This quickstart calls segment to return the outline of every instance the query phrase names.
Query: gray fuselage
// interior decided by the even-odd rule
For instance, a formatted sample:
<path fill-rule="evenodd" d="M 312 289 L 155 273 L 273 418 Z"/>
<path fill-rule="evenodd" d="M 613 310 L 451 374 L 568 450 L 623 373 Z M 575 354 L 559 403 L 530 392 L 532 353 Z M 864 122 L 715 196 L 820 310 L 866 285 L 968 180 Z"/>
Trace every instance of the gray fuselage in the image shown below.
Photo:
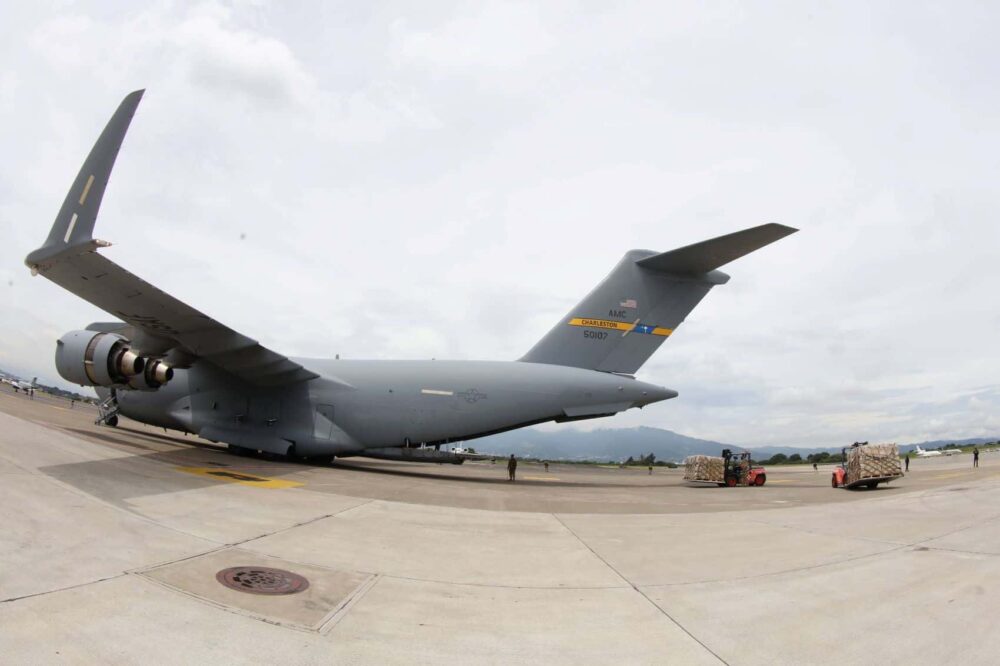
<path fill-rule="evenodd" d="M 293 359 L 321 377 L 297 385 L 273 389 L 254 388 L 207 362 L 197 362 L 188 370 L 178 370 L 173 380 L 155 392 L 118 391 L 118 399 L 122 414 L 146 423 L 197 433 L 209 439 L 252 449 L 305 456 L 352 455 L 371 449 L 454 442 L 548 421 L 567 421 L 604 416 L 677 396 L 677 392 L 620 375 L 578 368 L 525 362 L 459 361 L 377 361 Z"/>

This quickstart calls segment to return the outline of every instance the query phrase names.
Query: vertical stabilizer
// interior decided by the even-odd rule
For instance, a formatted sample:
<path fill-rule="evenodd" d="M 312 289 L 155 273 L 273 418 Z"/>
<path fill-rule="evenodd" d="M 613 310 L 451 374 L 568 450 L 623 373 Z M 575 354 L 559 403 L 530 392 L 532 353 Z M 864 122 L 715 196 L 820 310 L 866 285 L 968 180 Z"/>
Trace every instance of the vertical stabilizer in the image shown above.
<path fill-rule="evenodd" d="M 578 367 L 615 373 L 634 374 L 671 334 L 714 286 L 728 282 L 729 276 L 716 270 L 720 266 L 795 232 L 792 228 L 777 224 L 767 224 L 662 253 L 645 250 L 633 250 L 627 253 L 610 274 L 523 357 L 521 361 Z"/>

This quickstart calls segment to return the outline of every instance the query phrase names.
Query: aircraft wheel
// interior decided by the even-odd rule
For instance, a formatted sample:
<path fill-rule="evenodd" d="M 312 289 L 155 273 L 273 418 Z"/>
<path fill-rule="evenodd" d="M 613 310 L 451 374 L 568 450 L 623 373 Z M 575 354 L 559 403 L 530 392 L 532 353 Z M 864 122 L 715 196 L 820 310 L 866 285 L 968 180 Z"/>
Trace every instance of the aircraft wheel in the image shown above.
<path fill-rule="evenodd" d="M 115 416 L 111 416 L 106 422 L 106 426 L 107 425 L 111 427 L 116 427 L 118 424 L 118 418 L 115 414 Z"/>
<path fill-rule="evenodd" d="M 320 465 L 328 465 L 332 463 L 335 457 L 336 456 L 330 455 L 322 455 L 318 456 L 312 457 L 309 461 L 315 464 Z"/>

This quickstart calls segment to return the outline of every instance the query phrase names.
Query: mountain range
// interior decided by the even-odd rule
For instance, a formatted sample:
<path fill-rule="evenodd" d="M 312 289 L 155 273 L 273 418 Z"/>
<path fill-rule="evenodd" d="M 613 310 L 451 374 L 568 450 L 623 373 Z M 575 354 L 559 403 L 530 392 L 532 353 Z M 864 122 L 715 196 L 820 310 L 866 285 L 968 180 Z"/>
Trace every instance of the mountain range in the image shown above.
<path fill-rule="evenodd" d="M 824 451 L 839 453 L 840 447 L 826 448 L 764 446 L 744 447 L 740 445 L 690 437 L 669 430 L 649 427 L 585 430 L 568 429 L 553 430 L 519 429 L 466 443 L 481 452 L 506 456 L 512 453 L 518 456 L 553 459 L 618 461 L 653 453 L 657 460 L 681 462 L 687 456 L 696 454 L 717 455 L 725 448 L 736 450 L 747 448 L 753 451 L 754 459 L 766 459 L 778 453 L 807 455 Z M 969 445 L 990 443 L 1000 439 L 996 437 L 930 441 L 900 445 L 900 452 L 912 451 L 917 446 L 927 449 L 937 448 L 950 444 Z"/>

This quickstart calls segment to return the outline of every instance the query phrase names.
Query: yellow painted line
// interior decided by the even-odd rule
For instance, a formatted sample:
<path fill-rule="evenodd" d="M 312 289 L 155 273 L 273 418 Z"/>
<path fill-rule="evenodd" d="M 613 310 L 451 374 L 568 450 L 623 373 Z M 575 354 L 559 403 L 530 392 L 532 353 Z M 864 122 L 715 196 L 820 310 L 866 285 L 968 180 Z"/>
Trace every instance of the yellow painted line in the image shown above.
<path fill-rule="evenodd" d="M 638 322 L 634 323 L 622 322 L 609 320 L 585 318 L 572 318 L 568 323 L 573 326 L 621 331 L 625 333 L 631 332 L 639 326 Z M 674 330 L 662 327 L 655 327 L 649 333 L 653 335 L 664 336 L 669 336 Z"/>
<path fill-rule="evenodd" d="M 298 482 L 259 476 L 225 468 L 176 467 L 175 469 L 191 474 L 209 477 L 223 482 L 238 483 L 254 487 L 267 488 L 291 488 L 305 485 Z"/>
<path fill-rule="evenodd" d="M 79 200 L 80 205 L 84 204 L 87 197 L 94 181 L 94 176 L 90 175 L 86 183 Z"/>

